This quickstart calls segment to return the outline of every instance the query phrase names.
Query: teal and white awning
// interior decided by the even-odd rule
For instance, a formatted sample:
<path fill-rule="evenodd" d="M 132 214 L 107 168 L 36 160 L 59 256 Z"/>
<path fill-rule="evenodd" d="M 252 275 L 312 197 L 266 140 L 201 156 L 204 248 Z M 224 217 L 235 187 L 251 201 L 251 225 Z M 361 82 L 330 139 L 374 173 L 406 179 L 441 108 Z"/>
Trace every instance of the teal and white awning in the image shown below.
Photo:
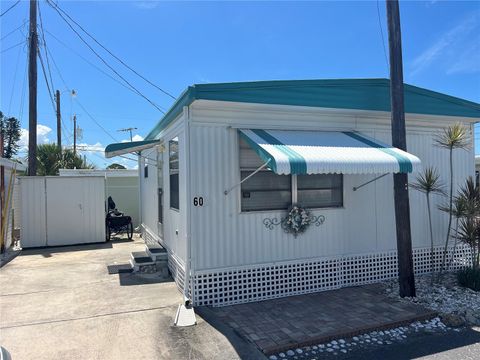
<path fill-rule="evenodd" d="M 267 167 L 278 174 L 327 174 L 331 173 L 354 174 L 409 173 L 418 171 L 421 165 L 419 158 L 402 150 L 380 142 L 357 132 L 300 131 L 241 129 L 240 134 L 264 161 L 268 162 Z"/>
<path fill-rule="evenodd" d="M 143 141 L 138 141 L 126 142 L 110 144 L 105 148 L 105 157 L 110 158 L 121 155 L 137 152 L 148 149 L 155 146 L 159 144 L 159 140 L 145 140 Z"/>

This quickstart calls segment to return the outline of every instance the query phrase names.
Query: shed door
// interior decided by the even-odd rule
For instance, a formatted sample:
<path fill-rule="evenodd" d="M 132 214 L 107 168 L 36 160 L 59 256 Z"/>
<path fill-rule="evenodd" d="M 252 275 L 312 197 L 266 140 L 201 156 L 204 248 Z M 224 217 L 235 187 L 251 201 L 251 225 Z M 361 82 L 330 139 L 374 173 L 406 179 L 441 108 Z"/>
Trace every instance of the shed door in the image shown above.
<path fill-rule="evenodd" d="M 46 198 L 47 214 L 47 242 L 49 246 L 100 242 L 105 241 L 105 181 L 103 177 L 48 177 L 46 180 L 47 200 Z"/>

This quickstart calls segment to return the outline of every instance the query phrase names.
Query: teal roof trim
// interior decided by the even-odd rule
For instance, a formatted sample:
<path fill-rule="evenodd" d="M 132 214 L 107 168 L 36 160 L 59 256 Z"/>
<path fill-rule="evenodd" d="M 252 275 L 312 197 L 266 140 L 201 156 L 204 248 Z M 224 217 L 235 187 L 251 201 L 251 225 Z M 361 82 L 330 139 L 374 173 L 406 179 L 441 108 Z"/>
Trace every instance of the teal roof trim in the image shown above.
<path fill-rule="evenodd" d="M 197 84 L 189 87 L 177 100 L 172 107 L 147 136 L 146 139 L 153 139 L 181 113 L 184 106 L 188 106 L 195 100 L 208 100 L 268 104 L 350 109 L 380 111 L 390 111 L 390 81 L 386 79 L 334 79 L 332 80 L 294 80 L 204 84 Z M 480 118 L 480 104 L 440 93 L 410 85 L 404 84 L 406 113 Z"/>
<path fill-rule="evenodd" d="M 158 140 L 144 140 L 142 141 L 136 141 L 128 142 L 114 143 L 107 145 L 104 152 L 106 157 L 109 158 L 127 153 L 141 151 L 154 146 L 158 143 Z"/>

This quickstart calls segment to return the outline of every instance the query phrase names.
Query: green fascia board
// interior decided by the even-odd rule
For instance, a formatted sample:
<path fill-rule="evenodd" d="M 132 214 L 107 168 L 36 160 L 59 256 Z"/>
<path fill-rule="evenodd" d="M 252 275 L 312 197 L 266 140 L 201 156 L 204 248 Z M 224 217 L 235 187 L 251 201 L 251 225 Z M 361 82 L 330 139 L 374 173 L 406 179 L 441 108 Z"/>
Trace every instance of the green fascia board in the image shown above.
<path fill-rule="evenodd" d="M 162 119 L 147 136 L 146 139 L 153 139 L 158 133 L 169 125 L 181 112 L 184 106 L 188 106 L 195 100 L 210 100 L 249 103 L 270 104 L 362 110 L 379 111 L 390 111 L 390 81 L 386 79 L 333 79 L 329 80 L 287 80 L 227 83 L 204 84 L 198 84 L 188 87 Z M 480 104 L 418 87 L 404 84 L 405 102 L 405 112 L 414 114 L 437 115 L 476 118 L 480 118 Z"/>
<path fill-rule="evenodd" d="M 115 143 L 107 145 L 107 146 L 104 151 L 107 156 L 110 153 L 114 153 L 131 149 L 133 149 L 132 151 L 136 151 L 134 149 L 143 147 L 156 144 L 159 141 L 154 139 L 155 140 L 149 140 L 137 141 L 127 142 Z"/>

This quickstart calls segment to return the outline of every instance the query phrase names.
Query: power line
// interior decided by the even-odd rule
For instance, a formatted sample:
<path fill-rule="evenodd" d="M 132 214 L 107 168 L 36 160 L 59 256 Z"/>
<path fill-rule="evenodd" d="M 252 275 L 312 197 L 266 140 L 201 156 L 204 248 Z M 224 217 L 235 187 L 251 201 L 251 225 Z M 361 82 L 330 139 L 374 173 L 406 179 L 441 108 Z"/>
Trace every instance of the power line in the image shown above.
<path fill-rule="evenodd" d="M 65 81 L 53 57 L 50 52 L 50 50 L 46 47 L 45 46 L 46 56 L 50 57 L 55 68 L 66 89 L 70 92 L 72 92 L 71 91 Z M 61 123 L 64 131 L 67 137 L 68 142 L 72 143 L 71 142 L 71 137 L 70 132 L 63 119 L 63 117 L 61 117 Z"/>
<path fill-rule="evenodd" d="M 42 72 L 43 73 L 46 84 L 51 102 L 54 113 L 56 113 L 55 103 L 53 97 L 53 91 L 52 91 L 48 81 L 47 75 L 45 69 L 43 58 L 41 55 L 40 48 L 37 48 L 37 53 L 40 60 Z"/>
<path fill-rule="evenodd" d="M 2 37 L 1 36 L 0 41 L 5 39 L 6 38 L 10 35 L 21 29 L 26 23 L 25 19 L 24 22 L 18 27 L 14 29 Z"/>
<path fill-rule="evenodd" d="M 20 3 L 20 0 L 19 0 L 15 3 L 2 13 L 1 12 L 0 17 L 2 17 L 11 10 L 17 5 Z"/>
<path fill-rule="evenodd" d="M 389 70 L 389 62 L 386 50 L 384 34 L 383 33 L 383 29 L 381 21 L 381 18 L 379 6 L 379 0 L 376 0 L 377 11 L 378 19 L 380 30 L 382 41 L 382 43 L 384 54 L 387 67 L 387 74 Z"/>
<path fill-rule="evenodd" d="M 64 21 L 70 28 L 88 48 L 112 71 L 127 84 L 134 89 L 136 93 L 147 101 L 159 111 L 164 114 L 166 113 L 161 108 L 148 98 L 136 88 L 127 80 L 120 74 L 100 55 L 93 48 L 78 32 L 68 21 L 56 7 L 53 7 L 54 9 L 60 16 Z"/>
<path fill-rule="evenodd" d="M 174 100 L 177 98 L 170 93 L 159 86 L 155 84 L 146 78 L 124 62 L 124 61 L 114 54 L 102 44 L 93 36 L 89 33 L 77 22 L 67 13 L 61 8 L 56 4 L 48 0 L 47 1 L 55 10 L 60 11 L 66 16 L 79 28 L 96 43 L 118 61 L 128 69 L 148 83 L 166 95 L 170 97 Z"/>
<path fill-rule="evenodd" d="M 2 53 L 2 54 L 14 48 L 24 44 L 28 41 L 27 40 L 23 40 L 23 41 L 12 46 L 6 49 L 3 49 L 0 53 Z"/>
<path fill-rule="evenodd" d="M 69 50 L 95 69 L 111 79 L 126 89 L 137 95 L 139 95 L 132 88 L 126 85 L 108 73 L 97 66 L 80 54 L 66 44 L 47 29 L 44 31 L 53 38 L 63 46 Z M 159 106 L 162 110 L 166 110 L 163 107 Z"/>
<path fill-rule="evenodd" d="M 46 50 L 46 43 L 44 30 L 43 25 L 43 21 L 40 7 L 40 3 L 38 1 L 38 8 L 40 24 L 41 36 L 42 36 L 43 44 L 43 45 Z M 49 74 L 50 80 L 51 86 L 52 84 L 52 89 L 56 89 L 55 88 L 53 80 L 51 73 L 50 65 L 48 57 L 45 49 L 45 54 L 47 66 L 47 69 Z"/>
<path fill-rule="evenodd" d="M 19 48 L 16 62 L 13 80 L 12 90 L 11 93 L 8 108 L 8 114 L 10 114 L 11 106 L 13 98 L 13 95 L 15 90 L 16 80 L 18 69 L 19 61 L 20 63 L 21 48 Z"/>

